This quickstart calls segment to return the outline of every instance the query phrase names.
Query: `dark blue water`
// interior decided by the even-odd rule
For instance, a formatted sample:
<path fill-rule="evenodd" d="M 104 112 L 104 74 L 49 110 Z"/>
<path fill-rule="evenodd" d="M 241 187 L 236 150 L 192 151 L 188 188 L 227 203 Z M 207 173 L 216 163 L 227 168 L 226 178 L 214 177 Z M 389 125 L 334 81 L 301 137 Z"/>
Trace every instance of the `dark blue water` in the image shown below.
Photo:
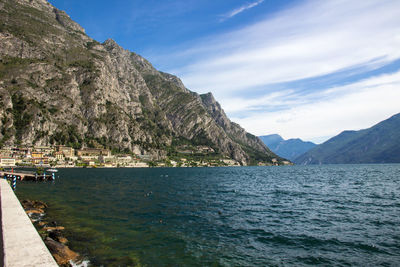
<path fill-rule="evenodd" d="M 42 183 L 22 182 L 17 185 L 17 193 L 20 198 L 40 199 L 50 204 L 48 215 L 66 227 L 71 247 L 87 257 L 95 265 L 127 265 L 135 263 L 150 266 L 373 266 L 400 266 L 400 165 L 353 165 L 266 167 L 202 168 L 128 169 L 64 169 L 59 172 L 60 178 L 54 183 Z"/>

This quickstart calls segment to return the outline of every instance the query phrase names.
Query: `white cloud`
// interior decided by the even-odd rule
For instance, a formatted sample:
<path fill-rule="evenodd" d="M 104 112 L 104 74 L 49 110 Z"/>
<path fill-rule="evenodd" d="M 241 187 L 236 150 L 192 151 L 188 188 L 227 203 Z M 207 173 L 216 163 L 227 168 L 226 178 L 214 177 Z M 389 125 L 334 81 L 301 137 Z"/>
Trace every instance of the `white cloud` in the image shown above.
<path fill-rule="evenodd" d="M 225 20 L 233 17 L 241 13 L 246 10 L 250 9 L 257 6 L 263 2 L 265 1 L 263 0 L 259 0 L 252 3 L 249 3 L 231 11 L 224 15 L 222 17 L 221 21 L 225 21 Z"/>
<path fill-rule="evenodd" d="M 304 104 L 305 99 L 298 98 L 294 90 L 285 90 L 281 91 L 275 92 L 255 98 L 249 98 L 237 97 L 225 98 L 221 101 L 220 101 L 226 113 L 234 114 L 237 113 L 246 113 L 250 111 L 262 111 L 274 109 L 278 109 L 284 106 L 286 110 L 288 106 L 292 106 L 297 105 Z"/>
<path fill-rule="evenodd" d="M 211 91 L 221 103 L 228 115 L 233 115 L 232 120 L 237 122 L 256 135 L 278 133 L 287 138 L 301 137 L 306 140 L 320 141 L 333 136 L 346 129 L 357 129 L 366 128 L 400 111 L 398 101 L 400 97 L 400 73 L 371 78 L 345 86 L 337 86 L 326 90 L 327 85 L 319 84 L 320 88 L 316 88 L 311 84 L 307 94 L 294 87 L 295 83 L 287 83 L 327 75 L 341 73 L 345 75 L 356 72 L 361 73 L 381 67 L 394 61 L 400 59 L 400 0 L 369 0 L 357 1 L 335 0 L 325 1 L 309 0 L 273 15 L 255 24 L 218 36 L 211 36 L 169 56 L 174 58 L 174 71 L 183 81 L 188 88 L 201 93 Z M 286 90 L 276 93 L 276 83 Z"/>
<path fill-rule="evenodd" d="M 357 82 L 349 85 L 331 88 L 319 93 L 322 96 L 320 101 L 307 101 L 307 96 L 303 101 L 295 104 L 289 103 L 286 105 L 291 107 L 285 110 L 273 112 L 261 112 L 242 118 L 232 118 L 232 120 L 237 122 L 253 133 L 259 135 L 278 133 L 287 138 L 301 138 L 305 140 L 319 141 L 338 134 L 344 130 L 357 130 L 367 128 L 395 114 L 400 112 L 400 107 L 399 103 L 400 95 L 400 71 L 393 74 L 388 74 L 370 78 L 363 81 Z M 244 110 L 251 108 L 251 101 L 243 99 L 242 103 L 250 103 Z"/>
<path fill-rule="evenodd" d="M 176 59 L 191 63 L 174 68 L 174 72 L 180 76 L 188 87 L 199 92 L 213 91 L 218 98 L 234 91 L 248 90 L 249 88 L 319 76 L 356 67 L 365 67 L 372 68 L 384 65 L 400 57 L 400 40 L 396 33 L 400 32 L 400 1 L 388 1 L 366 0 L 364 1 L 306 1 L 301 4 L 258 23 L 239 30 L 216 37 L 212 37 L 172 56 Z"/>

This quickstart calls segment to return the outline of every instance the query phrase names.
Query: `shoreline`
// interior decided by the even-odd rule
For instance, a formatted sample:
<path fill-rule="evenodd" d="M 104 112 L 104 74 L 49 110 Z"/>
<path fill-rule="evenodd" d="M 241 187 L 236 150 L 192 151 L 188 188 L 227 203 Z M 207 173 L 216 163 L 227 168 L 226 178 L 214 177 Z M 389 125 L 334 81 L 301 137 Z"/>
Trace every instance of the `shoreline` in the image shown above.
<path fill-rule="evenodd" d="M 380 232 L 350 246 L 346 243 L 334 243 L 357 255 L 348 262 L 335 248 L 329 249 L 332 244 L 328 239 L 328 250 L 322 242 L 327 240 L 305 239 L 297 229 L 289 228 L 291 236 L 283 240 L 262 231 L 253 232 L 252 229 L 264 229 L 265 222 L 271 222 L 271 231 L 280 231 L 293 224 L 293 218 L 287 214 L 297 210 L 306 210 L 306 220 L 297 225 L 309 232 L 316 230 L 317 235 L 324 237 L 326 228 L 331 236 L 340 238 L 341 236 L 328 221 L 316 220 L 312 217 L 314 208 L 320 209 L 324 217 L 330 216 L 329 210 L 342 212 L 344 207 L 350 207 L 347 214 L 343 214 L 332 222 L 339 224 L 346 221 L 349 216 L 354 217 L 358 212 L 385 207 L 385 203 L 378 201 L 391 196 L 387 188 L 392 188 L 396 181 L 396 173 L 399 169 L 399 165 L 371 165 L 369 169 L 359 165 L 345 167 L 341 166 L 329 166 L 309 168 L 253 168 L 229 169 L 219 168 L 217 173 L 212 169 L 205 171 L 193 169 L 194 175 L 190 176 L 191 170 L 155 170 L 130 171 L 132 175 L 117 175 L 112 171 L 79 170 L 73 171 L 70 179 L 64 179 L 64 183 L 46 184 L 23 183 L 30 186 L 20 187 L 21 199 L 34 199 L 43 200 L 49 205 L 48 214 L 63 226 L 72 231 L 71 248 L 83 253 L 95 266 L 109 266 L 121 257 L 133 253 L 143 263 L 153 263 L 148 266 L 159 266 L 168 262 L 178 264 L 186 260 L 194 265 L 205 265 L 220 256 L 231 260 L 229 251 L 212 250 L 202 251 L 202 247 L 214 248 L 213 236 L 217 235 L 224 238 L 222 245 L 243 248 L 243 241 L 264 236 L 278 242 L 262 242 L 268 250 L 276 250 L 278 256 L 284 258 L 287 242 L 294 245 L 299 244 L 311 249 L 310 258 L 313 251 L 331 253 L 333 262 L 342 262 L 363 265 L 367 261 L 358 259 L 369 255 L 379 259 L 391 261 L 396 258 L 382 256 L 381 250 L 391 253 L 395 251 L 390 244 L 378 247 L 380 251 L 367 245 L 375 242 Z M 256 265 L 255 257 L 272 264 L 271 258 L 255 248 L 250 248 L 245 254 L 235 250 L 247 265 Z M 383 223 L 376 217 L 366 222 L 372 227 L 388 225 L 382 232 L 390 238 L 394 237 L 392 229 L 396 219 Z M 362 202 L 348 203 L 348 197 L 358 197 L 361 190 L 370 204 L 370 198 L 377 201 L 377 205 L 365 206 Z M 233 235 L 231 225 L 237 225 L 248 219 L 255 223 L 246 226 L 239 236 Z M 350 227 L 364 225 L 365 220 L 361 218 L 352 221 Z M 395 202 L 391 201 L 388 213 L 395 217 Z M 292 263 L 299 259 L 295 255 L 285 258 Z M 380 183 L 378 177 L 387 177 L 388 184 Z M 237 205 L 233 206 L 227 205 L 233 198 L 237 199 Z M 249 210 L 243 205 L 249 202 L 254 203 Z M 335 193 L 325 198 L 327 189 Z M 192 257 L 204 252 L 205 258 Z M 233 258 L 230 265 L 241 265 Z M 197 246 L 192 246 L 192 241 L 200 240 Z M 301 249 L 294 248 L 294 253 L 302 253 Z M 364 236 L 365 231 L 358 231 L 357 235 Z M 309 198 L 313 201 L 313 208 L 309 206 Z M 314 186 L 319 189 L 319 194 L 315 194 Z M 195 216 L 198 210 L 204 216 Z M 161 178 L 166 174 L 170 175 L 168 179 Z M 360 245 L 365 245 L 360 255 Z M 276 205 L 275 199 L 284 206 Z M 155 256 L 168 254 L 164 258 Z M 108 174 L 100 179 L 104 172 Z M 257 180 L 260 186 L 254 186 Z M 351 235 L 351 230 L 344 233 Z M 304 213 L 296 213 L 299 217 Z M 356 209 L 351 208 L 354 203 Z M 307 266 L 312 264 L 303 262 Z"/>
<path fill-rule="evenodd" d="M 62 220 L 58 221 L 54 216 L 49 216 L 48 209 L 52 207 L 45 202 L 36 200 L 18 199 L 25 212 L 26 212 L 32 224 L 58 265 L 62 267 L 76 267 L 99 266 L 142 266 L 139 259 L 128 256 L 116 256 L 110 255 L 104 258 L 98 258 L 99 255 L 90 253 L 90 250 L 80 250 L 75 247 L 79 242 L 75 236 L 79 236 L 79 231 L 72 227 L 66 226 L 65 228 Z M 100 240 L 93 239 L 91 242 L 97 245 Z M 36 208 L 29 204 L 24 206 L 24 202 L 35 204 Z M 88 236 L 83 237 L 88 238 Z"/>
<path fill-rule="evenodd" d="M 284 164 L 280 165 L 247 165 L 243 166 L 237 165 L 231 165 L 209 166 L 149 166 L 145 167 L 123 166 L 116 166 L 112 167 L 108 166 L 44 166 L 46 165 L 40 166 L 5 166 L 1 168 L 28 169 L 33 169 L 41 167 L 44 168 L 68 169 L 138 169 L 161 168 L 213 168 L 217 168 L 224 167 L 222 168 L 233 167 L 265 167 L 288 166 L 295 166 L 295 164 Z M 394 163 L 388 163 L 391 164 L 396 164 Z M 314 165 L 317 166 L 319 165 Z"/>
<path fill-rule="evenodd" d="M 48 204 L 40 200 L 18 199 L 25 212 L 28 216 L 32 224 L 48 249 L 58 265 L 63 267 L 82 266 L 88 266 L 89 261 L 83 257 L 77 252 L 70 249 L 68 245 L 69 241 L 67 236 L 65 234 L 65 227 L 60 225 L 47 215 Z"/>
<path fill-rule="evenodd" d="M 1 252 L 4 266 L 58 266 L 56 262 L 29 218 L 11 187 L 4 179 L 0 179 L 1 223 L 1 230 L 3 246 Z"/>

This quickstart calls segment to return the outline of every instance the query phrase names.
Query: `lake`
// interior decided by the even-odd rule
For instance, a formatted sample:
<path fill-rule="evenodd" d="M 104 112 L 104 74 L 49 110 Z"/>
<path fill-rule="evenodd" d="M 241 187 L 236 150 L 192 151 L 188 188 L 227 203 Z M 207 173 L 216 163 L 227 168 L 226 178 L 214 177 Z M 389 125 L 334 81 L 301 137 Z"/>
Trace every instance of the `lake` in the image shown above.
<path fill-rule="evenodd" d="M 83 254 L 95 266 L 122 266 L 134 262 L 149 266 L 375 266 L 400 266 L 400 164 L 384 165 L 352 165 L 198 168 L 97 169 L 61 169 L 55 182 L 18 182 L 16 193 L 21 200 L 26 198 L 45 201 L 49 205 L 48 216 L 67 228 L 66 232 L 71 248 Z"/>

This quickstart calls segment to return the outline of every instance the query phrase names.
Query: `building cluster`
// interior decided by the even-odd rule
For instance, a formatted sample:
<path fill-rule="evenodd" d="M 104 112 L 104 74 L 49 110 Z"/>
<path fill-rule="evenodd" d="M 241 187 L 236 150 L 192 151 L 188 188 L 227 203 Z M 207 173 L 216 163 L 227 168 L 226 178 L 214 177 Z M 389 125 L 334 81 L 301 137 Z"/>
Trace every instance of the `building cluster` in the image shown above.
<path fill-rule="evenodd" d="M 174 160 L 170 160 L 168 159 L 163 161 L 155 162 L 151 162 L 152 166 L 159 167 L 208 167 L 229 166 L 240 166 L 240 163 L 234 160 L 230 159 L 223 159 L 219 158 L 211 159 L 196 160 L 184 158 L 175 158 Z"/>
<path fill-rule="evenodd" d="M 131 154 L 112 154 L 110 150 L 99 148 L 88 148 L 76 149 L 66 146 L 58 145 L 56 146 L 17 147 L 11 147 L 0 149 L 0 167 L 15 167 L 19 166 L 32 167 L 54 167 L 58 168 L 89 167 L 103 167 L 107 168 L 118 167 L 204 167 L 227 166 L 240 166 L 239 162 L 235 160 L 223 157 L 206 157 L 208 153 L 214 153 L 214 149 L 204 146 L 200 146 L 190 149 L 185 147 L 180 151 L 180 156 L 168 157 L 166 159 L 153 161 L 151 155 L 142 155 L 138 156 Z M 203 154 L 205 158 L 199 157 L 194 157 L 194 153 Z"/>
<path fill-rule="evenodd" d="M 124 154 L 112 155 L 110 150 L 106 149 L 92 148 L 84 148 L 77 150 L 71 147 L 63 146 L 44 146 L 40 147 L 13 147 L 0 149 L 0 167 L 29 166 L 37 167 L 40 166 L 46 167 L 50 166 L 61 167 L 83 167 L 87 166 L 96 167 L 148 167 L 148 165 L 142 158 L 128 154 Z"/>

